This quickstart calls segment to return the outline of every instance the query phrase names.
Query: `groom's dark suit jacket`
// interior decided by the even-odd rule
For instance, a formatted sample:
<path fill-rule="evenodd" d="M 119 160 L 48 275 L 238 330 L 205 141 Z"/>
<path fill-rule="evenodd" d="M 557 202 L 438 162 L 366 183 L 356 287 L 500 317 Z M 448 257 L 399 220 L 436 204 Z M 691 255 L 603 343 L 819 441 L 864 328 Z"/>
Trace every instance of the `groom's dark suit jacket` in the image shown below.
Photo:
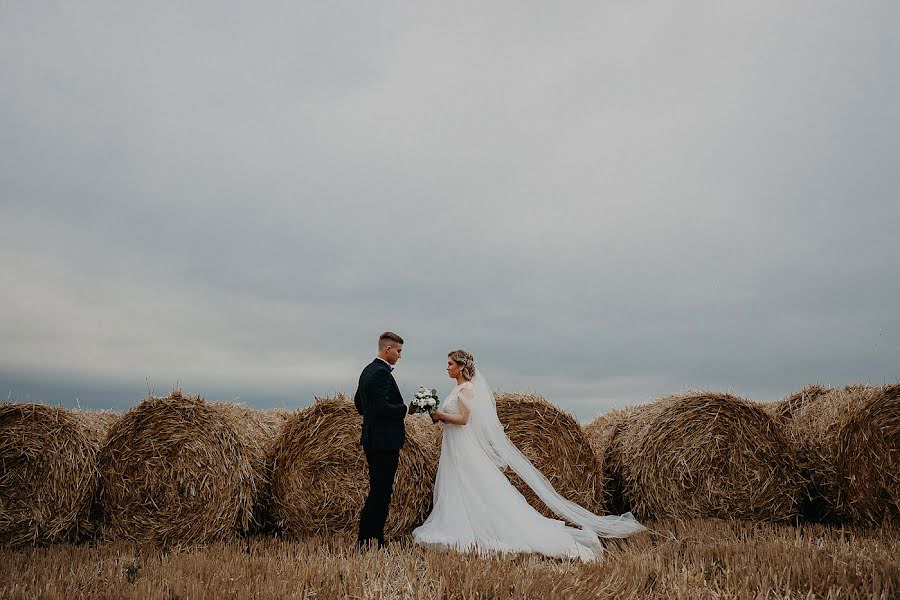
<path fill-rule="evenodd" d="M 361 443 L 364 448 L 374 450 L 397 450 L 403 447 L 405 436 L 404 419 L 407 413 L 407 408 L 403 401 L 400 391 L 391 373 L 392 368 L 384 361 L 377 358 L 366 367 L 360 375 L 358 388 L 354 397 L 354 402 L 357 410 L 363 417 Z"/>

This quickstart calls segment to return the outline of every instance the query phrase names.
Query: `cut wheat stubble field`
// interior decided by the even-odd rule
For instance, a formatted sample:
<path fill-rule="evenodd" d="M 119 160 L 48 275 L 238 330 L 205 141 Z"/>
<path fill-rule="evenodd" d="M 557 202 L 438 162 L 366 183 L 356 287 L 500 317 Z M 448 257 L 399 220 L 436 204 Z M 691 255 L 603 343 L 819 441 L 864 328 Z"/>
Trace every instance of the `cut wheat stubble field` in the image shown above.
<path fill-rule="evenodd" d="M 792 525 L 699 519 L 687 521 L 663 520 L 651 522 L 652 531 L 627 540 L 607 542 L 605 559 L 589 564 L 524 555 L 488 558 L 418 547 L 406 536 L 395 539 L 386 551 L 357 551 L 352 534 L 338 534 L 290 539 L 268 536 L 169 549 L 118 541 L 0 550 L 0 597 L 13 599 L 52 598 L 359 598 L 472 598 L 763 599 L 900 599 L 900 532 L 895 528 L 843 528 L 818 524 Z"/>

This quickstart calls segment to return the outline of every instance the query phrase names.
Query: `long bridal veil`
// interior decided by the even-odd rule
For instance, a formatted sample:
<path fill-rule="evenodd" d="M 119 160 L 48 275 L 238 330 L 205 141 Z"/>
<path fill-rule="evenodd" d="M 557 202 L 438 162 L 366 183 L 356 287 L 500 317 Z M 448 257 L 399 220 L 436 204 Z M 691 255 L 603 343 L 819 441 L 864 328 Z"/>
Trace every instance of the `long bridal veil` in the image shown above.
<path fill-rule="evenodd" d="M 600 537 L 613 538 L 625 537 L 647 529 L 635 520 L 632 514 L 600 516 L 561 496 L 550 483 L 517 448 L 507 436 L 497 416 L 496 403 L 492 391 L 483 375 L 476 369 L 472 380 L 474 397 L 471 403 L 468 425 L 483 450 L 498 467 L 502 468 L 507 466 L 513 470 L 555 514 L 570 522 L 595 533 Z"/>

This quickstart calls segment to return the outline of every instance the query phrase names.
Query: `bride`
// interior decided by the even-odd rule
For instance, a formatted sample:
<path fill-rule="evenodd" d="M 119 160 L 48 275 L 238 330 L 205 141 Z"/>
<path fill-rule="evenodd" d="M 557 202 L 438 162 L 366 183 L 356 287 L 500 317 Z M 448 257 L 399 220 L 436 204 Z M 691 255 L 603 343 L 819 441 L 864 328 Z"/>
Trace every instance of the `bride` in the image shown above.
<path fill-rule="evenodd" d="M 445 423 L 442 446 L 433 495 L 433 509 L 423 525 L 413 531 L 414 540 L 419 543 L 464 551 L 474 549 L 479 552 L 533 552 L 555 557 L 577 558 L 586 561 L 598 559 L 604 551 L 599 537 L 625 537 L 645 529 L 630 513 L 620 516 L 598 516 L 559 495 L 547 480 L 510 441 L 498 419 L 494 397 L 484 377 L 476 370 L 473 355 L 464 350 L 455 350 L 448 355 L 447 373 L 458 383 L 431 418 Z M 500 470 L 508 465 L 553 512 L 579 527 L 568 527 L 564 521 L 547 518 L 534 510 Z"/>

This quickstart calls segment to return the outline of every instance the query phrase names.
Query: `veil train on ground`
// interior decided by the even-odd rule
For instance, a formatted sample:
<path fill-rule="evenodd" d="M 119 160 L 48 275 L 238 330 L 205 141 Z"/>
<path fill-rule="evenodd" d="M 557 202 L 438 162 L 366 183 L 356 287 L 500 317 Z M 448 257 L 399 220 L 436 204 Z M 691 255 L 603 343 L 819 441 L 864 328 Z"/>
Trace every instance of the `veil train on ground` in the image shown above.
<path fill-rule="evenodd" d="M 630 512 L 620 515 L 597 515 L 561 496 L 550 483 L 518 449 L 507 436 L 497 415 L 496 404 L 492 391 L 483 375 L 477 368 L 472 380 L 474 396 L 468 424 L 481 447 L 499 468 L 510 467 L 555 514 L 582 528 L 596 533 L 599 537 L 612 538 L 625 537 L 647 529 L 636 521 Z"/>

